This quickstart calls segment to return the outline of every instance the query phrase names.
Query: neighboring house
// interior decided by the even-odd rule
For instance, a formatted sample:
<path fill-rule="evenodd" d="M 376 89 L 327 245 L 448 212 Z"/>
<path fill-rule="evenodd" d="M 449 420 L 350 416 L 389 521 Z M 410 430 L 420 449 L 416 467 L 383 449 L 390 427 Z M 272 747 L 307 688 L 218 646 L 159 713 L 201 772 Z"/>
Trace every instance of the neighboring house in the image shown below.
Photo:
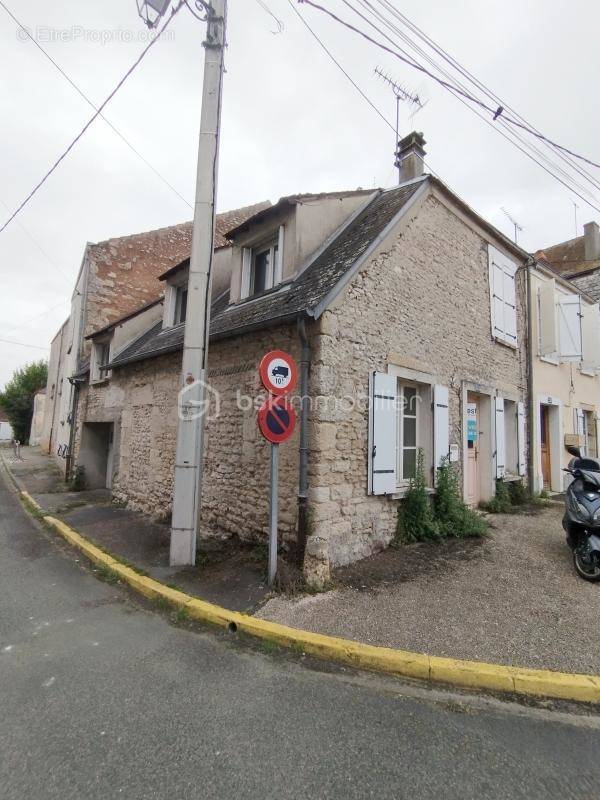
<path fill-rule="evenodd" d="M 531 268 L 532 376 L 533 487 L 536 492 L 543 488 L 561 492 L 570 479 L 562 470 L 571 458 L 565 448 L 566 444 L 577 444 L 591 458 L 599 455 L 600 427 L 597 422 L 600 410 L 600 312 L 597 301 L 600 297 L 600 236 L 597 223 L 591 222 L 584 227 L 584 236 L 540 251 L 536 255 L 537 263 Z"/>
<path fill-rule="evenodd" d="M 547 263 L 564 278 L 571 280 L 577 287 L 596 302 L 600 301 L 600 228 L 597 222 L 592 221 L 584 225 L 584 235 L 562 243 L 544 248 L 536 253 L 536 258 Z"/>
<path fill-rule="evenodd" d="M 193 223 L 189 222 L 148 232 L 117 238 L 86 246 L 72 298 L 70 316 L 52 342 L 47 390 L 48 394 L 41 440 L 42 448 L 54 456 L 66 476 L 70 471 L 73 440 L 77 410 L 77 389 L 89 365 L 91 346 L 86 338 L 91 332 L 110 325 L 143 305 L 151 304 L 159 298 L 161 287 L 157 279 L 160 274 L 190 255 Z M 215 269 L 213 284 L 214 291 L 221 292 L 228 286 L 230 278 L 229 247 L 224 235 L 230 229 L 269 204 L 265 202 L 217 215 L 215 238 L 215 247 L 219 255 Z"/>
<path fill-rule="evenodd" d="M 0 442 L 11 442 L 13 438 L 13 430 L 11 425 L 5 412 L 0 408 Z"/>
<path fill-rule="evenodd" d="M 206 425 L 202 535 L 225 534 L 263 540 L 267 529 L 268 446 L 257 431 L 255 399 L 261 392 L 256 366 L 265 352 L 275 348 L 289 351 L 299 361 L 310 361 L 308 435 L 309 527 L 304 569 L 310 581 L 323 584 L 331 567 L 360 559 L 388 545 L 396 529 L 398 506 L 414 475 L 418 449 L 424 452 L 427 485 L 434 491 L 436 468 L 447 457 L 455 464 L 465 499 L 473 505 L 494 495 L 496 479 L 521 480 L 526 473 L 526 324 L 525 269 L 528 255 L 474 212 L 439 180 L 423 173 L 424 139 L 413 133 L 402 141 L 402 184 L 395 189 L 289 196 L 231 231 L 231 291 L 215 298 L 212 312 L 209 381 L 219 400 L 219 415 L 210 415 Z M 115 497 L 134 508 L 166 518 L 170 515 L 184 325 L 179 314 L 186 286 L 187 264 L 183 263 L 161 275 L 166 284 L 163 318 L 121 351 L 113 345 L 104 384 L 87 386 L 87 407 L 94 409 L 94 425 L 103 419 L 116 446 L 104 441 L 96 459 L 102 474 L 110 447 L 112 466 L 109 478 Z M 298 529 L 299 437 L 298 430 L 280 453 L 280 530 L 288 545 L 303 537 Z M 88 419 L 80 416 L 77 437 L 83 452 Z M 107 334 L 106 329 L 91 336 L 94 350 Z"/>
<path fill-rule="evenodd" d="M 33 412 L 29 438 L 29 446 L 38 446 L 40 443 L 43 431 L 44 413 L 46 394 L 46 389 L 42 389 L 35 394 L 34 399 Z"/>

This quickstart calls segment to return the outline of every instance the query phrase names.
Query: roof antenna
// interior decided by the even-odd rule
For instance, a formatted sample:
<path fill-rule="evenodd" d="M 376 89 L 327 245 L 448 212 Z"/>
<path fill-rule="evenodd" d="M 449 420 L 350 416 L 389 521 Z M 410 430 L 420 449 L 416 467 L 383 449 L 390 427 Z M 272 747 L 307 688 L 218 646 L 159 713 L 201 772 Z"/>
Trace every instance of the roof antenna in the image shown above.
<path fill-rule="evenodd" d="M 517 243 L 517 233 L 523 231 L 523 227 L 521 227 L 518 223 L 504 207 L 500 208 L 510 221 L 514 227 L 514 239 L 516 245 Z"/>
<path fill-rule="evenodd" d="M 411 121 L 418 112 L 424 108 L 428 101 L 423 102 L 417 93 L 413 93 L 392 79 L 377 66 L 373 72 L 378 76 L 392 88 L 396 99 L 396 115 L 395 138 L 395 161 L 394 165 L 398 170 L 398 182 L 401 183 L 401 165 L 399 155 L 400 152 L 399 147 L 399 114 L 400 102 L 407 102 L 415 108 L 409 118 Z"/>
<path fill-rule="evenodd" d="M 578 234 L 577 214 L 579 206 L 578 205 L 575 201 L 572 201 L 574 208 L 574 214 L 575 234 L 575 238 L 577 238 Z"/>

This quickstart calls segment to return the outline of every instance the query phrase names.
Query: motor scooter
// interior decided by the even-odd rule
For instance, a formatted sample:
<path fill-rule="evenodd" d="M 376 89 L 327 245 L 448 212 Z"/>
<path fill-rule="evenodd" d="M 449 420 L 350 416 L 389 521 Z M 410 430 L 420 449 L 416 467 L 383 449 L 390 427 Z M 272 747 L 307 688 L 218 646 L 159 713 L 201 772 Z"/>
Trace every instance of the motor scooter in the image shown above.
<path fill-rule="evenodd" d="M 572 475 L 573 479 L 567 488 L 565 502 L 565 512 L 562 523 L 567 536 L 567 542 L 572 551 L 575 570 L 580 577 L 588 581 L 595 582 L 600 581 L 600 459 L 583 457 L 579 448 L 574 446 L 567 446 L 567 450 L 573 457 L 565 471 Z"/>

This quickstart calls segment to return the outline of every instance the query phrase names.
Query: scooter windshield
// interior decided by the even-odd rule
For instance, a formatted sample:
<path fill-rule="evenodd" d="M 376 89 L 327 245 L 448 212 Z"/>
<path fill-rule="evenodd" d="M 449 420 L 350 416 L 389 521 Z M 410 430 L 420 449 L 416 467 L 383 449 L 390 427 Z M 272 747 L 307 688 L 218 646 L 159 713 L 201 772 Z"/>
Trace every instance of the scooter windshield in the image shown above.
<path fill-rule="evenodd" d="M 600 471 L 580 470 L 581 476 L 584 482 L 594 486 L 600 488 Z"/>

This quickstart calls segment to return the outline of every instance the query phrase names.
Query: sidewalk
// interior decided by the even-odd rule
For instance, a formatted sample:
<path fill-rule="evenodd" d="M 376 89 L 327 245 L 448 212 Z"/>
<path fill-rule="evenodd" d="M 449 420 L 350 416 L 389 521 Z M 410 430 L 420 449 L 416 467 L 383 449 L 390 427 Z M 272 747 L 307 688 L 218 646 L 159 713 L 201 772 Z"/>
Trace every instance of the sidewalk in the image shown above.
<path fill-rule="evenodd" d="M 584 582 L 575 574 L 561 524 L 562 508 L 553 506 L 532 514 L 490 515 L 491 534 L 483 540 L 448 541 L 441 544 L 418 544 L 396 550 L 391 549 L 357 564 L 337 570 L 334 575 L 335 589 L 325 594 L 295 599 L 280 597 L 269 600 L 258 613 L 261 618 L 366 643 L 450 657 L 518 666 L 600 674 L 600 586 Z"/>
<path fill-rule="evenodd" d="M 68 493 L 52 460 L 35 449 L 23 448 L 24 461 L 10 464 L 11 472 L 40 505 L 104 549 L 148 572 L 152 577 L 224 607 L 297 628 L 371 644 L 447 657 L 527 667 L 600 674 L 600 586 L 584 582 L 575 574 L 561 525 L 562 508 L 553 506 L 531 513 L 490 516 L 491 534 L 483 540 L 451 540 L 438 544 L 425 543 L 393 549 L 333 572 L 334 590 L 319 595 L 271 596 L 266 585 L 264 551 L 230 542 L 202 542 L 197 568 L 168 568 L 169 528 L 142 515 L 111 504 L 107 491 Z"/>
<path fill-rule="evenodd" d="M 147 573 L 158 580 L 189 593 L 234 610 L 252 612 L 268 595 L 265 554 L 261 548 L 243 546 L 231 541 L 220 542 L 212 540 L 201 543 L 196 567 L 169 568 L 169 545 L 170 531 L 168 525 L 154 522 L 146 516 L 111 503 L 109 491 L 104 489 L 78 492 L 67 491 L 61 475 L 52 458 L 40 453 L 38 448 L 22 447 L 22 461 L 14 461 L 10 449 L 2 451 L 13 475 L 23 489 L 30 493 L 44 510 L 60 519 L 97 545 Z"/>

